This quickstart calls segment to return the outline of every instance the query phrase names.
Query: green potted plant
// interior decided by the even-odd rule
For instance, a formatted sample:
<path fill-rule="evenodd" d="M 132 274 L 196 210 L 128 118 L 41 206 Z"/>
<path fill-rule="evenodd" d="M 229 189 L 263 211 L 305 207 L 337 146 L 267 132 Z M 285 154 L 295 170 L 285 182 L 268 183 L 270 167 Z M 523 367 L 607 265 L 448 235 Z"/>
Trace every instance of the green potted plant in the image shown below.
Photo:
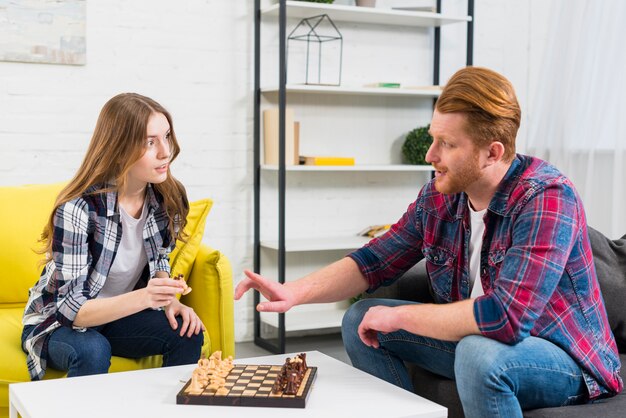
<path fill-rule="evenodd" d="M 402 147 L 402 152 L 405 163 L 417 165 L 424 165 L 429 164 L 425 161 L 425 157 L 428 150 L 432 143 L 433 139 L 428 132 L 430 125 L 419 127 L 409 132 Z"/>

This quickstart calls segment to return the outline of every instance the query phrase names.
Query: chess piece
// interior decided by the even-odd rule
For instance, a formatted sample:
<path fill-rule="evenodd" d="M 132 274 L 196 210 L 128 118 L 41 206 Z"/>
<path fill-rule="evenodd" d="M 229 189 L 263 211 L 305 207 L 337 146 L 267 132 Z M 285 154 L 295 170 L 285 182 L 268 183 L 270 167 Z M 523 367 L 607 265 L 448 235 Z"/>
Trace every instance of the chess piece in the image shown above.
<path fill-rule="evenodd" d="M 191 382 L 187 390 L 188 393 L 194 395 L 198 395 L 202 393 L 205 385 L 203 381 L 200 369 L 196 368 L 192 374 Z"/>
<path fill-rule="evenodd" d="M 278 376 L 274 382 L 271 391 L 272 394 L 278 394 L 282 392 L 282 388 L 280 376 Z"/>
<path fill-rule="evenodd" d="M 183 290 L 182 295 L 186 295 L 190 293 L 192 290 L 192 288 L 187 285 L 185 280 L 183 278 L 185 277 L 181 274 L 176 275 L 178 276 L 173 277 L 174 280 L 178 280 L 182 282 L 183 286 Z"/>
<path fill-rule="evenodd" d="M 306 361 L 306 353 L 301 353 L 299 356 L 303 363 L 303 367 L 305 371 L 309 368 L 308 367 Z"/>
<path fill-rule="evenodd" d="M 288 375 L 287 380 L 286 386 L 284 392 L 284 394 L 289 395 L 294 395 L 296 394 L 298 389 L 296 379 L 297 381 L 297 375 L 294 371 Z"/>

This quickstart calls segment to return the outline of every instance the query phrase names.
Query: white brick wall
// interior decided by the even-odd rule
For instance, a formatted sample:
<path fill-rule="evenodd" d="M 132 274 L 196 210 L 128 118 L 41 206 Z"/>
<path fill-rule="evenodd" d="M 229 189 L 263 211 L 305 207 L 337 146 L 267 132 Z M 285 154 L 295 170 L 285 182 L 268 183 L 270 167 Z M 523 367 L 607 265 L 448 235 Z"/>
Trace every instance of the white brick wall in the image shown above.
<path fill-rule="evenodd" d="M 132 91 L 149 96 L 163 104 L 172 114 L 182 151 L 172 171 L 186 185 L 191 200 L 207 197 L 214 199 L 215 204 L 208 218 L 204 241 L 228 255 L 237 278 L 244 267 L 251 265 L 251 119 L 252 3 L 247 1 L 193 0 L 178 2 L 159 0 L 105 1 L 89 0 L 87 4 L 87 66 L 72 66 L 0 62 L 0 185 L 53 182 L 69 179 L 80 164 L 102 105 L 111 97 L 119 92 Z M 237 304 L 237 338 L 250 334 L 246 316 L 250 303 Z"/>
<path fill-rule="evenodd" d="M 176 2 L 162 0 L 106 1 L 89 0 L 87 4 L 87 66 L 70 66 L 0 62 L 0 185 L 53 182 L 69 179 L 80 163 L 99 111 L 107 99 L 120 92 L 133 91 L 152 97 L 161 103 L 172 113 L 182 152 L 172 171 L 187 186 L 191 200 L 207 197 L 214 199 L 215 204 L 208 218 L 204 242 L 226 253 L 232 263 L 236 283 L 242 278 L 241 270 L 252 266 L 252 130 L 253 2 L 249 0 L 191 0 Z M 476 6 L 475 64 L 488 66 L 509 76 L 516 85 L 524 109 L 528 114 L 527 99 L 532 72 L 529 66 L 540 55 L 537 41 L 545 30 L 532 24 L 535 20 L 545 25 L 540 2 L 478 0 Z M 248 298 L 236 304 L 236 339 L 242 341 L 252 337 L 252 303 Z M 447 0 L 443 5 L 464 12 L 465 1 Z M 448 47 L 465 49 L 463 36 L 463 42 L 449 40 Z M 445 67 L 442 82 L 450 76 L 452 70 Z M 458 57 L 452 56 L 450 66 L 456 69 Z"/>

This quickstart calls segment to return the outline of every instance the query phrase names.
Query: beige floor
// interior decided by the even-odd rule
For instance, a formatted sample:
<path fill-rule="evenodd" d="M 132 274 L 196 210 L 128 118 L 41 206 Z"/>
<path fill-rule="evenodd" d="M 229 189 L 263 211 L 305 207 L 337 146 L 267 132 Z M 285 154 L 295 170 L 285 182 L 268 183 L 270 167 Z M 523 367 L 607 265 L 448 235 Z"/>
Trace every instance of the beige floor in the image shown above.
<path fill-rule="evenodd" d="M 336 359 L 344 362 L 350 365 L 350 362 L 343 346 L 341 335 L 339 333 L 335 334 L 320 335 L 300 337 L 288 337 L 286 343 L 286 352 L 298 352 L 316 350 Z M 236 357 L 241 358 L 254 357 L 275 354 L 257 346 L 252 342 L 243 342 L 241 343 L 236 343 L 235 347 Z"/>

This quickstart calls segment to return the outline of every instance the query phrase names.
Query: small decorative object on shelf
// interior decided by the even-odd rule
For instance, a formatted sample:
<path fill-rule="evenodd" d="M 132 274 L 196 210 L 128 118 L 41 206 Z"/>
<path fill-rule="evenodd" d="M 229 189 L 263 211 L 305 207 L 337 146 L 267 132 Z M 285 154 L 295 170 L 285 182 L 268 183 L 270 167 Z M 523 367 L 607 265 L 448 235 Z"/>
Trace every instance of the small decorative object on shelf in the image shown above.
<path fill-rule="evenodd" d="M 288 68 L 292 72 L 288 72 L 289 84 L 323 85 L 340 86 L 341 80 L 343 45 L 343 37 L 328 15 L 324 14 L 318 16 L 302 19 L 288 36 Z"/>
<path fill-rule="evenodd" d="M 375 7 L 376 5 L 376 0 L 356 0 L 356 6 L 363 7 Z"/>
<path fill-rule="evenodd" d="M 330 4 L 334 2 L 334 0 L 295 0 L 297 1 L 308 2 L 319 3 Z"/>
<path fill-rule="evenodd" d="M 392 9 L 401 11 L 420 12 L 437 12 L 436 0 L 387 0 L 386 5 Z"/>
<path fill-rule="evenodd" d="M 428 164 L 425 160 L 426 154 L 433 140 L 428 132 L 430 125 L 428 125 L 423 127 L 417 128 L 409 132 L 402 147 L 402 151 L 406 164 L 424 165 Z"/>
<path fill-rule="evenodd" d="M 364 229 L 357 234 L 360 236 L 372 238 L 373 238 L 381 236 L 389 230 L 391 226 L 390 224 L 386 224 L 382 225 L 372 225 Z"/>
<path fill-rule="evenodd" d="M 373 83 L 368 83 L 364 85 L 364 87 L 383 88 L 400 88 L 402 84 L 395 82 L 377 82 Z"/>

